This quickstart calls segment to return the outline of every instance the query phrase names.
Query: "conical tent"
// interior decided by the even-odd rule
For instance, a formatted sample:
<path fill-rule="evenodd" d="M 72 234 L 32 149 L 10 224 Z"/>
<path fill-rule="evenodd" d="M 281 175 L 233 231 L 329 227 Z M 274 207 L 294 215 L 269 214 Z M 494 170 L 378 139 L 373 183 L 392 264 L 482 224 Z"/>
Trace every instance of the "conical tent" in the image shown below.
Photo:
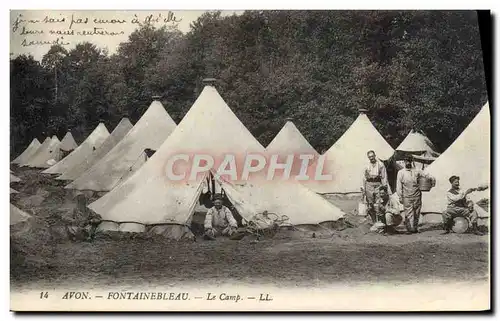
<path fill-rule="evenodd" d="M 66 152 L 71 151 L 77 148 L 78 146 L 75 141 L 71 133 L 71 132 L 68 131 L 65 135 L 61 141 L 60 148 L 61 150 Z"/>
<path fill-rule="evenodd" d="M 267 145 L 266 151 L 269 156 L 277 156 L 277 161 L 280 163 L 286 163 L 288 155 L 289 156 L 293 154 L 296 160 L 292 164 L 290 175 L 295 176 L 299 174 L 301 168 L 301 164 L 298 158 L 302 155 L 312 155 L 313 158 L 309 161 L 312 163 L 316 161 L 319 154 L 310 144 L 300 132 L 293 122 L 289 120 L 274 138 L 268 146 Z"/>
<path fill-rule="evenodd" d="M 46 137 L 46 138 L 43 142 L 37 149 L 30 157 L 25 159 L 23 162 L 19 163 L 20 166 L 29 166 L 30 161 L 34 159 L 38 155 L 48 148 L 52 141 L 51 137 Z"/>
<path fill-rule="evenodd" d="M 107 129 L 103 123 L 99 123 L 97 127 L 93 131 L 80 145 L 80 146 L 56 164 L 41 173 L 52 174 L 63 173 L 68 170 L 77 165 L 84 160 L 86 156 L 93 153 L 103 142 L 109 135 L 109 133 Z"/>
<path fill-rule="evenodd" d="M 129 175 L 135 164 L 142 160 L 145 149 L 157 150 L 174 129 L 176 125 L 159 100 L 155 100 L 135 125 L 119 143 L 93 166 L 64 188 L 81 190 L 104 191 L 108 191 L 114 188 L 120 181 L 125 176 Z"/>
<path fill-rule="evenodd" d="M 10 181 L 11 183 L 15 182 L 19 182 L 22 180 L 16 176 L 12 174 L 10 174 Z"/>
<path fill-rule="evenodd" d="M 97 148 L 94 152 L 90 154 L 79 164 L 69 169 L 64 173 L 56 179 L 65 180 L 73 180 L 77 178 L 94 165 L 110 151 L 130 130 L 133 126 L 127 118 L 123 118 L 120 122 L 102 144 L 99 148 Z"/>
<path fill-rule="evenodd" d="M 32 217 L 30 215 L 15 206 L 11 204 L 10 205 L 10 224 L 11 226 L 25 221 Z"/>
<path fill-rule="evenodd" d="M 34 138 L 26 149 L 15 159 L 10 163 L 17 164 L 22 164 L 32 156 L 37 150 L 41 145 L 37 138 Z"/>
<path fill-rule="evenodd" d="M 460 185 L 462 189 L 472 188 L 484 185 L 489 185 L 491 172 L 490 159 L 490 115 L 489 106 L 487 102 L 478 114 L 455 141 L 430 165 L 424 170 L 436 179 L 436 185 L 428 192 L 423 192 L 422 212 L 442 213 L 446 208 L 446 193 L 451 187 L 448 179 L 453 175 L 460 176 Z M 470 198 L 476 201 L 481 199 L 490 197 L 490 189 L 480 192 L 476 192 L 469 194 Z"/>
<path fill-rule="evenodd" d="M 329 150 L 324 154 L 325 158 L 323 174 L 332 174 L 332 180 L 319 182 L 307 182 L 307 186 L 318 193 L 359 193 L 362 181 L 362 171 L 364 166 L 368 163 L 367 152 L 373 150 L 378 158 L 382 160 L 387 160 L 393 155 L 394 150 L 376 129 L 370 121 L 366 114 L 362 111 L 355 121 L 349 128 Z"/>
<path fill-rule="evenodd" d="M 49 166 L 47 162 L 50 160 L 54 160 L 56 161 L 60 160 L 60 151 L 59 147 L 60 143 L 59 139 L 54 135 L 50 140 L 44 148 L 45 141 L 36 153 L 32 157 L 29 161 L 27 165 L 30 167 L 39 168 L 48 168 Z"/>
<path fill-rule="evenodd" d="M 317 152 L 310 144 L 297 128 L 292 121 L 287 121 L 283 128 L 278 133 L 267 147 L 266 150 L 268 153 L 293 154 L 304 154 L 308 153 L 310 154 L 317 155 Z"/>
<path fill-rule="evenodd" d="M 436 150 L 433 144 L 426 136 L 421 133 L 412 130 L 401 143 L 395 151 L 403 153 L 408 153 L 414 155 L 420 155 L 424 157 L 430 158 L 434 158 L 439 156 L 439 154 Z"/>
<path fill-rule="evenodd" d="M 116 188 L 91 204 L 89 208 L 102 215 L 103 220 L 120 223 L 119 231 L 144 231 L 147 225 L 153 224 L 157 233 L 159 226 L 166 228 L 184 226 L 190 223 L 206 174 L 199 176 L 195 179 L 182 182 L 169 180 L 166 175 L 166 163 L 180 153 L 190 155 L 209 154 L 217 160 L 228 154 L 236 156 L 236 162 L 249 153 L 264 154 L 264 149 L 239 120 L 212 86 L 206 86 L 194 104 L 174 131 L 147 163 Z M 240 179 L 228 184 L 220 180 L 219 184 L 223 187 L 242 217 L 249 219 L 252 215 L 266 210 L 283 214 L 288 216 L 291 224 L 314 224 L 325 221 L 335 221 L 344 214 L 320 196 L 309 191 L 299 184 L 285 182 L 264 184 L 258 186 Z M 189 168 L 188 162 L 181 162 L 174 171 L 182 173 Z"/>

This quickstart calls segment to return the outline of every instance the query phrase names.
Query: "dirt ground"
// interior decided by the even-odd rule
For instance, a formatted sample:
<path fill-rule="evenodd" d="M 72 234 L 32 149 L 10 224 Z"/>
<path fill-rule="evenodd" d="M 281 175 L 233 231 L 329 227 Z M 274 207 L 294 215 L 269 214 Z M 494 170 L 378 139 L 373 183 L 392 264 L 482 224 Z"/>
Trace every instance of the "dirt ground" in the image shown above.
<path fill-rule="evenodd" d="M 73 242 L 61 237 L 55 237 L 45 225 L 59 226 L 58 220 L 68 215 L 75 206 L 73 191 L 64 190 L 63 184 L 41 174 L 37 170 L 13 168 L 15 175 L 21 178 L 22 182 L 10 185 L 20 194 L 11 194 L 11 202 L 34 216 L 39 225 L 30 226 L 24 233 L 11 234 L 11 287 L 20 289 L 39 284 L 50 284 L 52 288 L 58 284 L 81 283 L 98 286 L 153 284 L 181 285 L 190 282 L 226 283 L 230 280 L 250 284 L 264 283 L 276 286 L 316 286 L 335 283 L 362 282 L 418 283 L 430 281 L 461 281 L 466 280 L 487 281 L 489 261 L 488 235 L 456 234 L 442 235 L 438 224 L 425 223 L 420 227 L 421 233 L 412 235 L 383 235 L 371 233 L 362 218 L 354 216 L 357 199 L 345 200 L 339 206 L 349 213 L 348 219 L 353 226 L 319 233 L 313 238 L 312 232 L 302 232 L 300 237 L 286 231 L 280 232 L 273 238 L 256 241 L 250 237 L 237 241 L 222 239 L 214 241 L 175 241 L 158 238 L 147 238 L 127 236 L 116 238 L 101 235 L 93 242 Z"/>

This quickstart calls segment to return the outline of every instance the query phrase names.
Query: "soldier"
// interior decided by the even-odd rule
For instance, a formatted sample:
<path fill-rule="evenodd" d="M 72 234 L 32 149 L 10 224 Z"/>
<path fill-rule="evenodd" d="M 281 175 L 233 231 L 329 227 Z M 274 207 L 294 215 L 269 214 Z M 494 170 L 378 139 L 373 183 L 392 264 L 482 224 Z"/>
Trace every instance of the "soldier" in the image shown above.
<path fill-rule="evenodd" d="M 453 223 L 453 219 L 456 217 L 464 217 L 469 219 L 472 226 L 471 231 L 477 235 L 483 235 L 483 233 L 479 231 L 477 223 L 478 215 L 474 208 L 474 204 L 467 195 L 475 191 L 482 190 L 482 188 L 470 188 L 464 191 L 460 190 L 460 178 L 454 175 L 449 178 L 451 189 L 447 193 L 447 198 L 448 202 L 447 209 L 442 214 L 443 220 L 444 234 L 450 233 Z"/>
<path fill-rule="evenodd" d="M 378 191 L 379 186 L 386 186 L 389 195 L 392 194 L 389 184 L 388 185 L 387 172 L 385 166 L 381 161 L 377 159 L 374 151 L 370 149 L 367 154 L 369 162 L 363 170 L 362 181 L 362 185 L 361 190 L 364 195 L 365 200 L 367 205 L 367 211 L 371 218 L 374 223 L 376 222 L 376 218 L 375 214 L 374 205 Z"/>
<path fill-rule="evenodd" d="M 204 223 L 205 233 L 205 238 L 210 240 L 214 240 L 218 236 L 232 236 L 236 231 L 238 227 L 237 222 L 233 216 L 231 212 L 227 207 L 223 205 L 223 201 L 221 197 L 217 197 L 214 202 L 214 206 L 208 210 L 205 219 Z"/>
<path fill-rule="evenodd" d="M 396 233 L 394 227 L 400 224 L 402 220 L 401 213 L 400 204 L 397 199 L 397 196 L 392 196 L 388 194 L 388 190 L 386 186 L 380 186 L 378 198 L 374 206 L 375 212 L 377 217 L 377 221 L 383 224 L 383 231 L 390 233 Z"/>
<path fill-rule="evenodd" d="M 421 212 L 422 202 L 422 193 L 419 187 L 419 178 L 422 177 L 430 178 L 435 183 L 435 179 L 422 171 L 413 167 L 413 157 L 409 154 L 405 159 L 405 168 L 398 171 L 397 178 L 397 186 L 396 190 L 399 197 L 399 202 L 403 204 L 404 207 L 405 223 L 408 233 L 418 233 L 418 224 Z"/>
<path fill-rule="evenodd" d="M 84 194 L 80 194 L 76 196 L 77 202 L 77 206 L 73 211 L 73 215 L 70 226 L 67 226 L 71 239 L 75 240 L 80 237 L 84 237 L 88 241 L 92 241 L 94 239 L 98 225 L 102 222 L 102 218 L 100 215 L 95 213 L 87 208 L 87 200 Z"/>

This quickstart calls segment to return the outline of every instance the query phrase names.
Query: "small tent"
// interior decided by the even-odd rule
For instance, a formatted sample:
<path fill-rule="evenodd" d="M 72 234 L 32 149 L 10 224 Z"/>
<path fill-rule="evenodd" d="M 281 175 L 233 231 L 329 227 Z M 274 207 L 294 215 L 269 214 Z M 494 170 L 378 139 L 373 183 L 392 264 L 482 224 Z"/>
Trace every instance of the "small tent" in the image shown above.
<path fill-rule="evenodd" d="M 419 155 L 427 157 L 433 157 L 435 158 L 439 156 L 439 154 L 436 150 L 432 142 L 426 136 L 419 132 L 412 130 L 405 138 L 397 148 L 396 150 L 397 152 L 408 153 L 414 155 Z"/>
<path fill-rule="evenodd" d="M 19 193 L 17 190 L 10 188 L 10 194 L 15 194 Z"/>
<path fill-rule="evenodd" d="M 10 182 L 12 183 L 19 182 L 22 180 L 16 176 L 12 174 L 10 174 Z"/>
<path fill-rule="evenodd" d="M 22 164 L 32 156 L 37 150 L 41 145 L 37 138 L 34 138 L 25 150 L 15 159 L 10 163 L 17 164 Z"/>
<path fill-rule="evenodd" d="M 79 164 L 69 169 L 64 173 L 56 179 L 63 180 L 73 180 L 77 178 L 82 174 L 89 169 L 108 153 L 130 130 L 133 126 L 127 118 L 122 118 L 122 119 L 112 132 L 106 139 L 99 148 L 98 148 L 92 153 L 88 154 L 86 158 Z"/>
<path fill-rule="evenodd" d="M 393 154 L 394 150 L 376 129 L 370 121 L 364 110 L 360 110 L 360 114 L 354 122 L 348 129 L 333 145 L 324 155 L 325 159 L 323 174 L 332 174 L 332 180 L 328 181 L 316 182 L 310 181 L 306 182 L 307 186 L 318 193 L 324 194 L 331 193 L 345 194 L 352 193 L 360 193 L 360 189 L 362 181 L 362 172 L 365 165 L 368 164 L 367 152 L 373 150 L 376 154 L 377 158 L 384 161 L 390 158 Z"/>
<path fill-rule="evenodd" d="M 440 154 L 436 150 L 432 142 L 426 136 L 421 133 L 412 130 L 401 143 L 397 148 L 395 155 L 395 159 L 402 168 L 405 165 L 403 160 L 404 156 L 409 154 L 413 156 L 415 162 L 421 164 L 417 167 L 425 168 L 423 167 L 427 164 L 431 164 Z"/>
<path fill-rule="evenodd" d="M 30 159 L 27 164 L 27 166 L 37 168 L 47 168 L 51 166 L 47 163 L 52 160 L 56 161 L 60 160 L 60 151 L 59 147 L 60 143 L 59 139 L 55 135 L 47 141 L 47 139 Z"/>
<path fill-rule="evenodd" d="M 490 184 L 491 169 L 490 158 L 490 144 L 491 140 L 490 131 L 490 116 L 489 105 L 487 102 L 471 122 L 454 142 L 430 165 L 424 170 L 436 179 L 436 186 L 428 192 L 423 192 L 422 207 L 422 212 L 427 213 L 442 213 L 446 207 L 446 193 L 450 188 L 449 177 L 455 175 L 460 177 L 460 185 L 462 189 L 466 189 Z M 477 201 L 490 198 L 490 189 L 486 189 L 485 191 L 468 194 L 472 200 Z M 478 208 L 480 215 L 485 216 L 488 214 Z"/>
<path fill-rule="evenodd" d="M 317 151 L 313 148 L 307 140 L 298 129 L 291 120 L 288 120 L 281 130 L 278 133 L 267 147 L 266 150 L 269 153 L 279 153 L 284 155 L 289 154 L 309 154 L 318 155 Z"/>
<path fill-rule="evenodd" d="M 319 155 L 317 151 L 315 150 L 301 133 L 291 120 L 288 120 L 284 126 L 274 138 L 268 146 L 267 145 L 266 151 L 268 155 L 277 155 L 277 161 L 280 163 L 286 163 L 286 160 L 289 155 L 294 155 L 296 160 L 292 163 L 291 174 L 293 176 L 300 174 L 301 164 L 299 160 L 299 155 L 310 155 L 313 157 L 310 161 L 311 164 L 316 160 Z"/>
<path fill-rule="evenodd" d="M 159 100 L 154 96 L 154 100 L 140 119 L 121 141 L 114 146 L 110 151 L 93 166 L 64 188 L 70 189 L 100 191 L 109 191 L 119 184 L 124 177 L 129 175 L 133 170 L 137 168 L 137 163 L 142 161 L 144 157 L 144 150 L 147 149 L 157 150 L 174 129 L 176 125 Z"/>
<path fill-rule="evenodd" d="M 70 152 L 77 148 L 78 146 L 75 141 L 71 133 L 71 132 L 68 131 L 65 135 L 61 141 L 60 147 L 61 151 L 65 152 L 66 153 Z"/>
<path fill-rule="evenodd" d="M 31 215 L 23 211 L 17 207 L 11 204 L 10 205 L 10 225 L 12 226 L 23 222 L 26 221 L 31 218 Z"/>
<path fill-rule="evenodd" d="M 43 142 L 37 149 L 29 158 L 24 158 L 26 159 L 22 162 L 18 164 L 21 166 L 29 166 L 30 161 L 32 160 L 38 155 L 42 153 L 42 151 L 46 150 L 51 143 L 52 141 L 51 137 L 46 137 L 46 138 Z"/>
<path fill-rule="evenodd" d="M 104 124 L 101 122 L 83 142 L 73 151 L 59 162 L 41 173 L 52 174 L 63 173 L 68 170 L 77 165 L 86 158 L 89 154 L 91 154 L 98 148 L 109 135 L 108 131 Z"/>
<path fill-rule="evenodd" d="M 175 130 L 148 161 L 125 181 L 96 201 L 90 204 L 89 208 L 100 214 L 105 222 L 101 228 L 110 230 L 160 233 L 166 236 L 175 238 L 184 236 L 193 217 L 194 211 L 208 173 L 206 172 L 195 179 L 183 182 L 170 180 L 166 175 L 166 165 L 170 159 L 180 153 L 194 155 L 209 153 L 212 157 L 219 159 L 228 154 L 241 157 L 250 153 L 264 153 L 264 149 L 226 104 L 213 85 L 207 85 Z M 260 184 L 239 179 L 230 183 L 218 177 L 218 184 L 223 188 L 240 215 L 250 221 L 253 215 L 267 211 L 287 216 L 290 224 L 316 224 L 328 221 L 336 221 L 345 214 L 321 197 L 299 184 L 286 182 L 273 182 Z M 176 170 L 182 173 L 190 167 L 187 163 L 181 162 Z"/>

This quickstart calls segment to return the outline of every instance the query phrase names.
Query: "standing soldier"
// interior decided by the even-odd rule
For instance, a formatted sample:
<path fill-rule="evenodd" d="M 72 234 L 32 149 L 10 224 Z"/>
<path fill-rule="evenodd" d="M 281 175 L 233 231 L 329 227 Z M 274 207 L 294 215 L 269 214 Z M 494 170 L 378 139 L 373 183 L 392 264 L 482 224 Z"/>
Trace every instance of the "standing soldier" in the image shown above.
<path fill-rule="evenodd" d="M 367 206 L 367 211 L 371 218 L 374 223 L 377 221 L 375 213 L 374 206 L 376 199 L 379 187 L 382 186 L 386 186 L 388 194 L 392 194 L 389 184 L 388 185 L 387 172 L 385 166 L 381 161 L 377 159 L 374 151 L 370 149 L 367 154 L 369 162 L 363 170 L 362 181 L 362 185 L 361 190 L 366 202 Z"/>
<path fill-rule="evenodd" d="M 413 167 L 413 157 L 409 154 L 405 159 L 405 168 L 398 171 L 397 178 L 397 183 L 396 191 L 399 197 L 399 201 L 403 204 L 404 208 L 405 222 L 406 228 L 409 233 L 418 233 L 418 224 L 420 216 L 422 204 L 422 193 L 419 187 L 419 181 L 420 177 L 423 177 L 431 179 L 434 186 L 435 179 L 422 171 Z"/>

